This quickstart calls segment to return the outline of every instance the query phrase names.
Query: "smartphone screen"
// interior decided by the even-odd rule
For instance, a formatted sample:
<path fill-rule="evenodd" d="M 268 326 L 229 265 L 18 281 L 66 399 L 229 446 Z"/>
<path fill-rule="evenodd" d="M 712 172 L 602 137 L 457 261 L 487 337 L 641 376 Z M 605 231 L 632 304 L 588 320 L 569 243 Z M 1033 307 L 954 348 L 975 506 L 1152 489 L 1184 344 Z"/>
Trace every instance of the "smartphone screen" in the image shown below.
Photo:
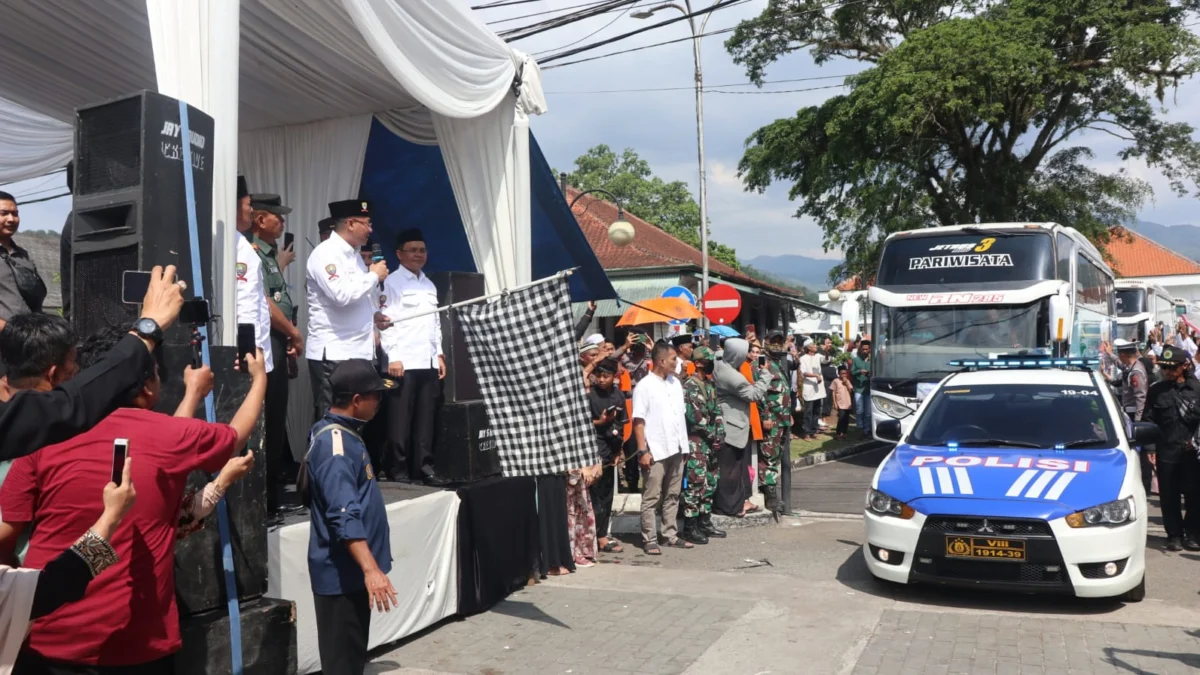
<path fill-rule="evenodd" d="M 122 481 L 123 469 L 128 450 L 128 439 L 119 439 L 114 439 L 113 454 L 113 460 L 111 478 L 112 482 L 120 485 Z"/>
<path fill-rule="evenodd" d="M 758 367 L 765 367 L 767 364 L 767 357 L 764 355 L 760 355 L 758 358 Z"/>
<path fill-rule="evenodd" d="M 294 234 L 289 232 L 284 234 L 284 249 L 290 249 L 293 247 L 294 239 Z"/>
<path fill-rule="evenodd" d="M 128 304 L 141 304 L 143 301 L 148 290 L 151 278 L 151 272 L 133 271 L 126 271 L 123 272 L 122 287 L 122 302 Z"/>
<path fill-rule="evenodd" d="M 247 364 L 245 359 L 246 355 L 255 353 L 256 349 L 255 326 L 252 324 L 245 324 L 239 323 L 237 331 L 237 343 L 238 355 L 242 365 L 243 373 L 247 372 Z"/>
<path fill-rule="evenodd" d="M 207 300 L 203 299 L 192 299 L 184 302 L 179 315 L 180 322 L 190 324 L 205 324 L 209 322 L 211 318 L 209 305 Z"/>

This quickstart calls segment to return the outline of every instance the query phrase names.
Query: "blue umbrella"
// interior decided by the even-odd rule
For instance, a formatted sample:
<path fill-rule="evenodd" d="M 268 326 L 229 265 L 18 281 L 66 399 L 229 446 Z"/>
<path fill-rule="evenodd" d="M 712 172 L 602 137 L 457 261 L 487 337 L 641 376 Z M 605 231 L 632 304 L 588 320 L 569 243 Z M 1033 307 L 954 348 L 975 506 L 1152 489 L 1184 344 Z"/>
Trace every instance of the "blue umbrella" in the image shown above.
<path fill-rule="evenodd" d="M 718 324 L 710 326 L 711 333 L 720 337 L 726 338 L 739 337 L 740 335 L 736 330 L 729 326 Z"/>

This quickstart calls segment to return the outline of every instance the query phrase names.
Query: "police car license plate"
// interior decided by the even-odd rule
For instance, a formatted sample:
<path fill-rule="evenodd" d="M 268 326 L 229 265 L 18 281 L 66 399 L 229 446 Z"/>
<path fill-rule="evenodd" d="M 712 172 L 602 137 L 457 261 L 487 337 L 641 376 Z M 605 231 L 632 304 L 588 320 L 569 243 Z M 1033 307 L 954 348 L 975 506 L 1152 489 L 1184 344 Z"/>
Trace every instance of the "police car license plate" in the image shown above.
<path fill-rule="evenodd" d="M 946 557 L 999 560 L 1020 561 L 1026 560 L 1025 541 L 1016 539 L 946 536 Z"/>

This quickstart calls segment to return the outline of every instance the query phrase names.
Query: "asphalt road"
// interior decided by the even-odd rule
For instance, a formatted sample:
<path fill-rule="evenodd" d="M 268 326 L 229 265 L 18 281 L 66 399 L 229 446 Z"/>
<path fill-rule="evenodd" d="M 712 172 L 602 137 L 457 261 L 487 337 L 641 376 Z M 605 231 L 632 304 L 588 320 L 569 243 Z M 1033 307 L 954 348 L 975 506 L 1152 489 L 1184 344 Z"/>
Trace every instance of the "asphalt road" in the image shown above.
<path fill-rule="evenodd" d="M 841 460 L 792 471 L 792 507 L 795 511 L 816 513 L 861 514 L 863 507 L 865 494 L 877 467 L 884 459 L 893 446 L 884 445 L 878 449 L 851 456 Z"/>

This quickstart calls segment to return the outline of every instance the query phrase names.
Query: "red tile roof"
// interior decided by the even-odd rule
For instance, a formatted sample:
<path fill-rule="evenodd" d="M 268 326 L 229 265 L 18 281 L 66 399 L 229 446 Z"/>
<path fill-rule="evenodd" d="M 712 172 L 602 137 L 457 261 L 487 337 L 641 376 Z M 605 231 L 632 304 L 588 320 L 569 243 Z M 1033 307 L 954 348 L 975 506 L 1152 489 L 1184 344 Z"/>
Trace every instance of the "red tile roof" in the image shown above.
<path fill-rule="evenodd" d="M 1174 252 L 1144 236 L 1122 227 L 1116 227 L 1111 230 L 1111 237 L 1106 246 L 1106 251 L 1110 258 L 1111 266 L 1118 277 L 1143 277 L 1200 274 L 1200 263 Z"/>
<path fill-rule="evenodd" d="M 608 227 L 617 220 L 618 207 L 592 194 L 586 194 L 575 203 L 572 210 L 580 226 L 602 266 L 606 270 L 621 270 L 660 267 L 702 267 L 702 260 L 700 251 L 626 210 L 625 218 L 635 229 L 635 237 L 632 243 L 623 247 L 613 244 L 608 237 Z M 709 261 L 710 273 L 728 280 L 798 298 L 800 293 L 759 281 L 740 272 L 710 256 Z M 577 188 L 567 187 L 566 198 L 569 204 L 580 192 Z"/>

